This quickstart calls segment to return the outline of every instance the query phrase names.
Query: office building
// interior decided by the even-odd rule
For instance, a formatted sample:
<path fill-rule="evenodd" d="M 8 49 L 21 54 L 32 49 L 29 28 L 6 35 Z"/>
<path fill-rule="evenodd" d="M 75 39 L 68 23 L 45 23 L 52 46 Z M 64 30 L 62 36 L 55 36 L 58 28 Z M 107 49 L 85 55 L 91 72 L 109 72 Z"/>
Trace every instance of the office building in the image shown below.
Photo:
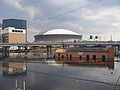
<path fill-rule="evenodd" d="M 27 40 L 27 29 L 26 20 L 14 19 L 4 19 L 2 22 L 2 26 L 3 32 L 2 37 L 3 39 L 2 38 L 3 43 L 25 43 Z"/>
<path fill-rule="evenodd" d="M 6 43 L 25 43 L 26 41 L 26 30 L 22 29 L 16 29 L 13 27 L 7 27 L 9 28 L 4 28 L 2 36 L 3 38 L 3 42 Z"/>
<path fill-rule="evenodd" d="M 26 30 L 27 29 L 27 25 L 25 24 L 27 24 L 26 20 L 16 19 L 4 19 L 2 22 L 2 27 L 3 29 L 9 27 L 13 27 L 17 29 L 22 29 Z"/>
<path fill-rule="evenodd" d="M 2 43 L 2 28 L 0 26 L 0 43 Z"/>

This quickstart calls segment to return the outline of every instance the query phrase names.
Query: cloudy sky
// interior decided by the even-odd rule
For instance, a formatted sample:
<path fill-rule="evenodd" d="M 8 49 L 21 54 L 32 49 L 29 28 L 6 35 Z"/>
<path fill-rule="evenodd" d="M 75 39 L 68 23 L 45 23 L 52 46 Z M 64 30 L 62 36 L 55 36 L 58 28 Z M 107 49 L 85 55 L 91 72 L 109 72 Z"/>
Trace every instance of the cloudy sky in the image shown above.
<path fill-rule="evenodd" d="M 34 39 L 34 35 L 38 34 L 40 31 L 44 31 L 50 29 L 54 29 L 59 28 L 68 29 L 80 33 L 78 34 L 82 34 L 84 39 L 85 39 L 89 38 L 87 36 L 91 34 L 100 35 L 102 40 L 111 40 L 111 35 L 113 40 L 120 40 L 120 0 L 0 0 L 0 19 L 2 22 L 2 19 L 14 18 L 19 19 L 23 19 L 27 20 L 28 24 L 28 39 L 29 41 L 33 41 Z M 93 3 L 96 2 L 98 3 Z"/>

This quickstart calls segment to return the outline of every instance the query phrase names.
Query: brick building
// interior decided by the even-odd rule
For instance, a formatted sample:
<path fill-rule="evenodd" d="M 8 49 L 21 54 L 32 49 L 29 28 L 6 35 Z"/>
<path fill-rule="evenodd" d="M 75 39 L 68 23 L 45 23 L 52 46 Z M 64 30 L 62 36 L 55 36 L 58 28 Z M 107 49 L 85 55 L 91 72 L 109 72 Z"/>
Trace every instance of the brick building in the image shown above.
<path fill-rule="evenodd" d="M 55 51 L 54 57 L 56 61 L 60 61 L 66 63 L 75 63 L 90 64 L 106 64 L 112 62 L 114 62 L 114 48 L 67 48 L 69 49 L 64 50 L 66 49 L 59 49 Z"/>

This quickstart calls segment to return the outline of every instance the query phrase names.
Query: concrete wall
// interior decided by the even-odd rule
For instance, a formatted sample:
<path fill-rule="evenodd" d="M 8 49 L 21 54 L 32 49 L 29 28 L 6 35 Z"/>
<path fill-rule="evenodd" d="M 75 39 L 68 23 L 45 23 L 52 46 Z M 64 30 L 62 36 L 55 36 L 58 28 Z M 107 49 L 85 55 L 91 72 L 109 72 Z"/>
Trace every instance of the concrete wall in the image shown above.
<path fill-rule="evenodd" d="M 25 43 L 26 41 L 26 40 L 25 37 L 26 39 L 25 34 L 20 34 L 16 33 L 18 34 L 14 33 L 9 33 L 9 42 L 7 43 Z"/>
<path fill-rule="evenodd" d="M 25 43 L 26 41 L 26 35 L 22 33 L 21 34 L 19 33 L 5 33 L 7 34 L 3 34 L 3 42 L 6 43 Z"/>
<path fill-rule="evenodd" d="M 26 30 L 22 29 L 16 29 L 13 27 L 7 27 L 9 28 L 5 28 L 3 31 L 2 38 L 3 36 L 3 42 L 6 43 L 26 43 Z"/>

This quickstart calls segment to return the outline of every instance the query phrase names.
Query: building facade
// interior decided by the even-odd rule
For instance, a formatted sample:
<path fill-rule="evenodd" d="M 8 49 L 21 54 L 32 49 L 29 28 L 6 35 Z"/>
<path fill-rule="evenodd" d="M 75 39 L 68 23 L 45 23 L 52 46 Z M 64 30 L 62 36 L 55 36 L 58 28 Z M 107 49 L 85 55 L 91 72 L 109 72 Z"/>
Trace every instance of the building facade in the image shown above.
<path fill-rule="evenodd" d="M 26 72 L 27 66 L 25 62 L 6 62 L 4 63 L 3 64 L 3 75 L 7 76 L 8 75 L 14 75 L 17 74 L 15 75 L 19 74 L 17 75 L 21 74 L 25 74 Z"/>
<path fill-rule="evenodd" d="M 2 43 L 2 28 L 0 28 L 0 43 Z"/>
<path fill-rule="evenodd" d="M 3 28 L 13 27 L 17 29 L 22 29 L 26 30 L 27 28 L 27 24 L 26 20 L 16 19 L 4 19 L 2 22 L 2 28 L 5 29 Z"/>
<path fill-rule="evenodd" d="M 6 27 L 8 28 L 4 28 L 3 31 L 2 37 L 3 39 L 3 43 L 25 43 L 26 41 L 26 30 L 24 29 L 17 29 L 13 27 Z"/>
<path fill-rule="evenodd" d="M 4 19 L 2 22 L 2 31 L 3 29 L 2 35 L 2 39 L 3 43 L 26 43 L 27 39 L 27 24 L 26 20 L 16 19 Z"/>
<path fill-rule="evenodd" d="M 70 49 L 62 50 L 56 50 L 54 56 L 55 60 L 57 61 L 61 61 L 65 63 L 74 63 L 89 64 L 107 64 L 111 62 L 113 63 L 114 61 L 114 55 L 115 53 L 114 48 L 68 48 Z"/>

